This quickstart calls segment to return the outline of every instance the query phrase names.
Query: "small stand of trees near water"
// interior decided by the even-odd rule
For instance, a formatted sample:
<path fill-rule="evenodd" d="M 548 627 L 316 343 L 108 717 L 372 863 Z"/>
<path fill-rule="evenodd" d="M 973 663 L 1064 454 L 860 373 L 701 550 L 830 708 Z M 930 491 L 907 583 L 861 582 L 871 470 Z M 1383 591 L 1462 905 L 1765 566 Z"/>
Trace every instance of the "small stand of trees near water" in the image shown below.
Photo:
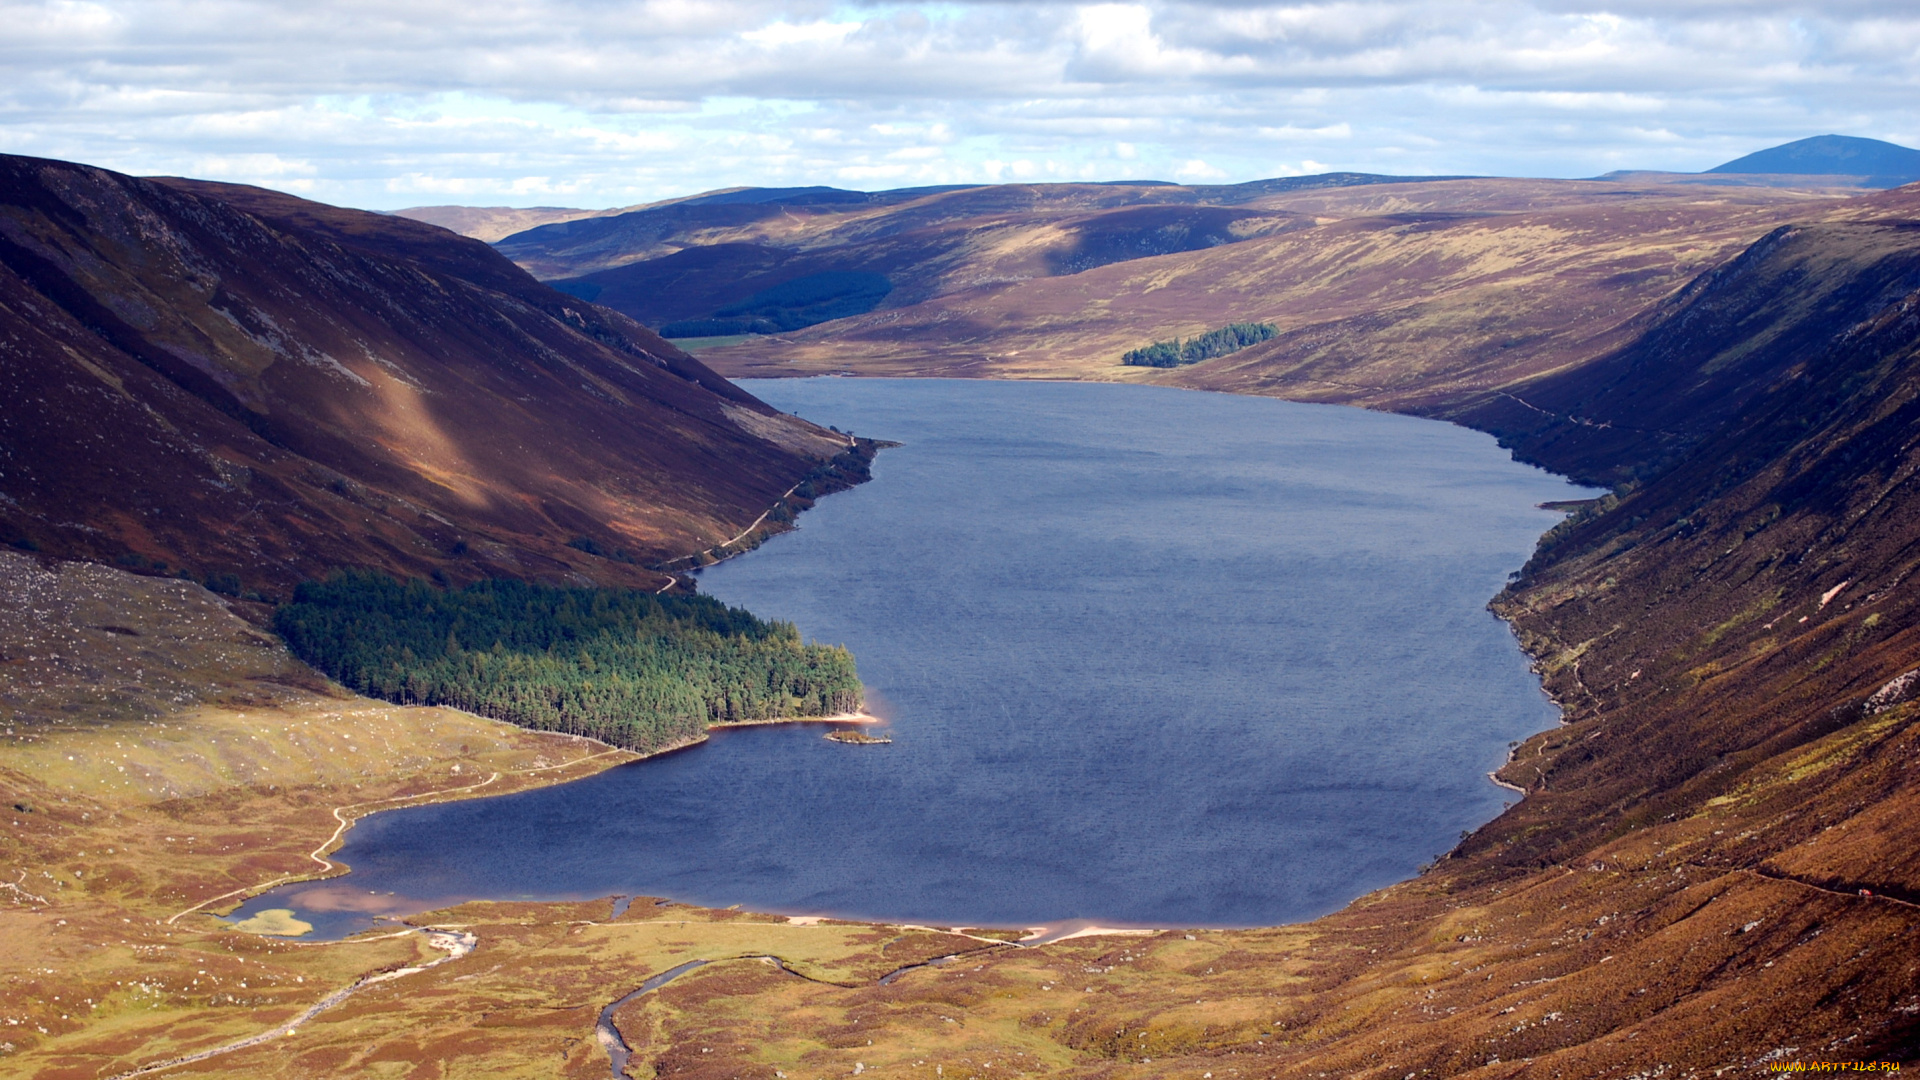
<path fill-rule="evenodd" d="M 1160 342 L 1125 353 L 1122 358 L 1123 365 L 1168 368 L 1192 364 L 1230 354 L 1246 347 L 1266 341 L 1276 336 L 1278 332 L 1274 325 L 1263 323 L 1236 323 L 1198 335 L 1183 342 L 1178 339 Z"/>
<path fill-rule="evenodd" d="M 534 729 L 588 736 L 642 753 L 699 738 L 711 724 L 848 713 L 861 707 L 862 693 L 851 653 L 842 647 L 803 643 L 793 624 L 765 621 L 706 596 L 668 596 L 627 589 L 558 587 L 498 579 L 449 590 L 372 571 L 348 571 L 302 585 L 276 615 L 276 627 L 297 656 L 357 692 L 402 704 L 446 705 Z"/>

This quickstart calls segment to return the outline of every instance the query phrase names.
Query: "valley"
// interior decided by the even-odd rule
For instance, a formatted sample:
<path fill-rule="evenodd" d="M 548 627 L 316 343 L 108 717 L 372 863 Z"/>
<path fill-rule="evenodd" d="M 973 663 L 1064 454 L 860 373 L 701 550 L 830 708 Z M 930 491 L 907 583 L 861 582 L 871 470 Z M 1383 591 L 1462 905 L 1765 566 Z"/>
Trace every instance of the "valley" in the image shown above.
<path fill-rule="evenodd" d="M 608 1076 L 594 1021 L 608 1006 L 633 1076 L 1588 1077 L 1750 1075 L 1805 1062 L 1912 1063 L 1920 1048 L 1920 870 L 1916 474 L 1920 467 L 1920 188 L 1866 195 L 1790 186 L 1444 179 L 1284 186 L 1179 206 L 1164 251 L 1053 273 L 1043 232 L 1108 252 L 1072 215 L 1136 210 L 1128 189 L 983 189 L 1022 211 L 1050 198 L 1066 207 L 1048 221 L 947 229 L 940 204 L 985 196 L 931 191 L 860 213 L 778 213 L 735 199 L 730 234 L 684 205 L 671 228 L 708 229 L 718 251 L 587 244 L 548 255 L 500 244 L 543 277 L 648 291 L 668 261 L 717 260 L 683 317 L 705 317 L 781 283 L 739 270 L 760 263 L 887 276 L 893 289 L 871 310 L 687 356 L 628 317 L 545 288 L 486 249 L 261 192 L 142 181 L 10 158 L 5 288 L 15 388 L 50 407 L 9 411 L 6 491 L 5 754 L 4 1059 L 23 1077 L 109 1077 L 269 1031 L 361 977 L 441 956 L 420 933 L 311 946 L 231 931 L 202 914 L 285 876 L 316 873 L 344 819 L 392 801 L 485 794 L 580 775 L 629 758 L 594 743 L 352 696 L 295 661 L 260 627 L 265 603 L 324 565 L 363 564 L 463 581 L 504 573 L 661 587 L 665 573 L 567 545 L 608 521 L 605 541 L 664 559 L 725 541 L 846 445 L 835 434 L 788 420 L 712 375 L 830 372 L 1150 381 L 1412 412 L 1491 431 L 1520 458 L 1613 490 L 1555 528 L 1493 606 L 1514 628 L 1567 722 L 1518 744 L 1499 777 L 1526 796 L 1419 875 L 1296 926 L 1075 937 L 1019 948 L 992 933 L 786 918 L 654 903 L 462 904 L 410 920 L 476 936 L 472 954 L 365 989 L 275 1040 L 169 1069 L 164 1075 Z M 285 275 L 287 292 L 340 289 L 322 310 L 224 299 L 210 277 L 134 272 L 167 251 L 190 269 L 219 256 L 213 235 L 250 237 L 237 251 L 321 250 L 337 276 Z M 1122 368 L 1124 350 L 1253 319 L 1276 325 L 1274 339 L 1179 369 Z M 807 248 L 736 252 L 831 222 L 875 261 L 843 266 Z M 483 379 L 419 343 L 457 329 L 517 358 Z M 366 298 L 403 279 L 452 312 L 444 323 Z M 128 475 L 154 476 L 152 512 L 115 511 Z M 697 959 L 709 962 L 635 998 L 642 983 Z M 545 225 L 584 238 L 618 216 Z M 408 400 L 444 426 L 399 423 Z M 563 416 L 578 439 L 542 438 Z"/>

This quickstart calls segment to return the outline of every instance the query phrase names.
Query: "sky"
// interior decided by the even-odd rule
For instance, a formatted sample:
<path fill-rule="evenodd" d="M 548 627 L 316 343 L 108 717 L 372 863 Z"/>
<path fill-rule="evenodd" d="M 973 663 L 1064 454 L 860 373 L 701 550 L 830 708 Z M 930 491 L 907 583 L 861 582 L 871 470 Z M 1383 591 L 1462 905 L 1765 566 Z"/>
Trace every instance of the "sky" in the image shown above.
<path fill-rule="evenodd" d="M 429 204 L 616 207 L 722 187 L 825 184 L 860 189 L 1003 181 L 1154 179 L 1220 183 L 1331 171 L 1579 177 L 1620 169 L 1701 170 L 1763 147 L 1825 132 L 1920 143 L 1920 1 L 1832 0 L 1817 5 L 1756 0 L 1537 0 L 1079 3 L 1045 2 L 838 3 L 831 0 L 0 0 L 0 152 L 77 160 L 139 175 L 171 174 L 259 184 L 338 204 L 382 210 Z"/>

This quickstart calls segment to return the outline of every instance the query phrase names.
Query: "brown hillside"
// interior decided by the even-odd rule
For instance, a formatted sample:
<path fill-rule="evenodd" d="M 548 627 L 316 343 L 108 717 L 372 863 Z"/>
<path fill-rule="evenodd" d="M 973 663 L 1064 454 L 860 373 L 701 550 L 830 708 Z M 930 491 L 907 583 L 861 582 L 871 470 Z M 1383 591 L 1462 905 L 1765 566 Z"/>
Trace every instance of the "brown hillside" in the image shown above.
<path fill-rule="evenodd" d="M 0 305 L 7 407 L 0 411 L 0 539 L 41 552 L 175 571 L 270 595 L 334 565 L 374 565 L 408 573 L 558 575 L 657 583 L 662 577 L 635 564 L 710 546 L 743 528 L 840 445 L 833 437 L 766 407 L 633 322 L 545 288 L 483 244 L 407 219 L 332 208 L 259 189 L 181 180 L 141 180 L 68 163 L 0 157 Z M 633 562 L 594 558 L 566 544 L 583 536 Z"/>
<path fill-rule="evenodd" d="M 1435 178 L 1390 177 L 1361 174 L 1329 174 L 1228 185 L 1191 186 L 1148 182 L 1017 184 L 900 189 L 868 193 L 826 188 L 780 189 L 730 189 L 527 230 L 500 241 L 499 249 L 543 280 L 574 277 L 662 256 L 691 247 L 728 243 L 760 243 L 795 251 L 845 247 L 907 232 L 961 230 L 1011 219 L 1040 220 L 1143 206 L 1263 207 L 1272 199 L 1386 185 L 1401 187 Z"/>
<path fill-rule="evenodd" d="M 1068 275 L 990 284 L 701 354 L 719 369 L 736 376 L 847 370 L 868 374 L 1153 379 L 1215 389 L 1407 407 L 1472 388 L 1494 386 L 1594 356 L 1630 339 L 1644 310 L 1773 228 L 1827 202 L 1802 193 L 1754 188 L 1704 197 L 1699 189 L 1567 181 L 1465 180 L 1297 193 L 1261 198 L 1253 206 L 1319 223 L 1216 247 L 1122 262 Z M 1119 366 L 1126 349 L 1239 321 L 1267 321 L 1281 327 L 1281 337 L 1254 349 L 1167 374 Z"/>
<path fill-rule="evenodd" d="M 542 225 L 620 212 L 616 210 L 595 210 L 553 207 L 518 208 L 512 207 L 478 207 L 450 205 L 405 208 L 391 213 L 395 216 L 429 223 L 469 237 L 490 243 L 519 232 Z"/>
<path fill-rule="evenodd" d="M 759 291 L 809 275 L 849 271 L 887 276 L 893 289 L 881 306 L 885 310 L 984 285 L 1075 273 L 1116 262 L 1174 252 L 1200 250 L 1309 226 L 1312 220 L 1292 213 L 1234 207 L 1138 206 L 1088 213 L 1010 211 L 837 243 L 789 247 L 767 242 L 727 242 L 695 246 L 556 284 L 655 327 L 707 315 Z"/>
<path fill-rule="evenodd" d="M 885 275 L 893 287 L 880 306 L 884 311 L 983 286 L 1071 274 L 1121 261 L 1215 247 L 1313 224 L 1311 218 L 1275 205 L 1288 199 L 1384 186 L 1407 190 L 1418 179 L 1330 173 L 1233 185 L 1189 186 L 1158 183 L 1014 184 L 859 193 L 832 189 L 754 190 L 715 194 L 528 230 L 500 241 L 498 247 L 534 274 L 654 326 L 704 317 L 755 292 L 810 275 L 845 271 Z"/>

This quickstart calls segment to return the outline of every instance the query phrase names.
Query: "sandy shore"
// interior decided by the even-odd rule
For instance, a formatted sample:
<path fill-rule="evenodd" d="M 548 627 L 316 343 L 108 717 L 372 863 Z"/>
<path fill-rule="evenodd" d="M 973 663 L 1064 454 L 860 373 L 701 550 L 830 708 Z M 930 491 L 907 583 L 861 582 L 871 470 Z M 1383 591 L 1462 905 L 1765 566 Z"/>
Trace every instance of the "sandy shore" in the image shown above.
<path fill-rule="evenodd" d="M 1172 928 L 1119 927 L 1102 925 L 1085 920 L 1069 920 L 1056 924 L 1031 927 L 1027 936 L 1018 939 L 1017 944 L 1028 946 L 1047 944 L 1081 938 L 1101 936 L 1150 936 L 1168 931 Z"/>
<path fill-rule="evenodd" d="M 731 721 L 708 724 L 708 730 L 754 726 L 815 723 L 846 724 L 877 724 L 886 723 L 884 719 L 864 713 L 856 712 L 821 716 L 791 717 L 780 717 L 767 719 Z"/>

